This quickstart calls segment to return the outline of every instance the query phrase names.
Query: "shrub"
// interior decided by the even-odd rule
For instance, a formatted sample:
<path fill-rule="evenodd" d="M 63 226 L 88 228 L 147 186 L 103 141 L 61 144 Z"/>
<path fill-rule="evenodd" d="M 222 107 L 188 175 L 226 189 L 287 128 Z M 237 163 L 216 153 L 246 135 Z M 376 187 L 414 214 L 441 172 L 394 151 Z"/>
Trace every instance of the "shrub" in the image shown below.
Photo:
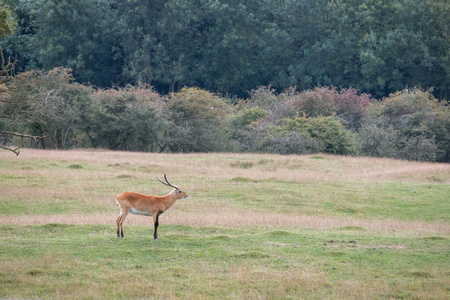
<path fill-rule="evenodd" d="M 83 125 L 84 131 L 91 141 L 92 146 L 106 148 L 113 150 L 150 151 L 161 150 L 161 146 L 164 142 L 164 135 L 166 124 L 162 116 L 162 111 L 160 106 L 162 101 L 157 93 L 156 93 L 149 87 L 138 88 L 134 87 L 128 87 L 118 90 L 113 89 L 105 90 L 99 90 L 92 95 L 92 105 L 86 108 Z"/>
<path fill-rule="evenodd" d="M 266 116 L 266 111 L 258 106 L 245 109 L 239 114 L 234 117 L 229 123 L 227 136 L 232 140 L 229 141 L 237 144 L 233 147 L 241 151 L 248 151 L 253 148 L 252 144 L 255 133 L 253 127 Z"/>
<path fill-rule="evenodd" d="M 343 125 L 337 120 L 332 117 L 302 118 L 287 118 L 283 120 L 282 125 L 272 127 L 266 140 L 265 145 L 265 149 L 283 154 L 297 153 L 295 154 L 323 152 L 335 154 L 350 155 L 356 154 L 357 144 L 353 135 L 349 130 L 345 129 Z"/>
<path fill-rule="evenodd" d="M 363 93 L 358 96 L 358 90 L 351 88 L 346 89 L 342 89 L 339 93 L 334 93 L 334 101 L 337 115 L 343 120 L 346 127 L 356 130 L 360 128 L 363 122 L 366 118 L 368 114 L 368 106 L 371 100 L 369 94 Z"/>
<path fill-rule="evenodd" d="M 168 139 L 168 146 L 171 152 L 197 152 L 226 151 L 230 149 L 231 144 L 227 138 L 225 124 L 233 113 L 232 107 L 217 95 L 195 88 L 184 88 L 179 92 L 168 97 L 168 103 L 166 113 L 169 122 Z"/>
<path fill-rule="evenodd" d="M 391 126 L 400 133 L 395 143 L 398 150 L 397 157 L 406 159 L 432 161 L 441 161 L 446 162 L 450 161 L 450 108 L 442 102 L 438 102 L 428 91 L 423 91 L 419 89 L 415 89 L 411 91 L 402 91 L 391 95 L 383 101 L 380 112 L 381 126 L 385 128 Z"/>
<path fill-rule="evenodd" d="M 339 121 L 332 117 L 318 117 L 318 118 L 310 118 L 306 124 L 306 128 L 310 135 L 324 144 L 324 152 L 335 154 L 348 155 L 355 155 L 357 152 L 357 144 L 354 136 L 351 131 L 347 130 Z"/>
<path fill-rule="evenodd" d="M 289 134 L 284 134 L 278 133 L 271 136 L 266 142 L 265 152 L 284 154 L 303 154 L 316 153 L 324 151 L 324 144 L 320 140 L 313 138 L 307 133 L 298 133 L 294 131 Z"/>
<path fill-rule="evenodd" d="M 278 97 L 273 89 L 272 90 L 270 86 L 262 86 L 257 89 L 249 92 L 250 96 L 249 101 L 250 106 L 258 106 L 263 108 L 267 108 L 272 105 L 278 102 Z"/>
<path fill-rule="evenodd" d="M 438 148 L 435 143 L 433 138 L 429 138 L 423 134 L 421 135 L 416 135 L 408 137 L 401 141 L 402 142 L 402 146 L 399 157 L 403 159 L 411 160 L 426 161 L 436 161 L 438 154 Z"/>
<path fill-rule="evenodd" d="M 357 140 L 360 146 L 360 155 L 366 156 L 379 157 L 397 157 L 398 152 L 396 148 L 396 144 L 398 140 L 398 132 L 391 127 L 385 128 L 371 124 L 363 126 L 358 133 Z"/>
<path fill-rule="evenodd" d="M 256 122 L 260 120 L 266 116 L 266 111 L 257 105 L 256 107 L 252 107 L 247 109 L 244 109 L 240 115 L 236 116 L 236 117 L 232 122 L 235 128 L 238 129 L 243 129 L 254 122 Z"/>
<path fill-rule="evenodd" d="M 322 87 L 309 91 L 305 91 L 299 94 L 295 94 L 287 100 L 292 109 L 309 117 L 331 116 L 336 114 L 343 122 L 346 127 L 354 130 L 360 128 L 363 121 L 367 115 L 367 107 L 370 102 L 370 95 L 363 93 L 359 95 L 359 91 L 353 88 L 343 89 L 339 92 L 337 92 L 336 88 L 331 88 Z"/>
<path fill-rule="evenodd" d="M 41 141 L 41 147 L 46 148 L 69 148 L 74 146 L 75 137 L 79 131 L 80 122 L 83 109 L 90 101 L 91 88 L 73 82 L 73 78 L 70 69 L 56 68 L 47 72 L 31 71 L 22 73 L 14 77 L 8 82 L 7 91 L 7 99 L 2 107 L 2 114 L 8 115 L 13 122 L 12 126 L 32 135 L 45 136 Z"/>
<path fill-rule="evenodd" d="M 324 87 L 320 88 L 316 88 L 311 91 L 305 91 L 299 94 L 297 94 L 288 99 L 287 101 L 293 109 L 300 113 L 304 113 L 307 117 L 329 116 L 333 115 L 336 111 L 334 100 L 334 96 L 336 91 L 335 88 L 331 89 Z"/>

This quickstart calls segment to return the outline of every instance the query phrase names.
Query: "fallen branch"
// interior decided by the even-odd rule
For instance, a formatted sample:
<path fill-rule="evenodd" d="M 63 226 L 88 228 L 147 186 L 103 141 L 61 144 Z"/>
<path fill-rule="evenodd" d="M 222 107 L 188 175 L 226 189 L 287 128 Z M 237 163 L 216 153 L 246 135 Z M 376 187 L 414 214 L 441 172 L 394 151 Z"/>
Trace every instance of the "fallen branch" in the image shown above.
<path fill-rule="evenodd" d="M 20 153 L 19 149 L 22 147 L 20 147 L 15 149 L 11 149 L 6 147 L 0 146 L 1 149 L 4 149 L 12 152 L 16 154 L 17 157 Z"/>

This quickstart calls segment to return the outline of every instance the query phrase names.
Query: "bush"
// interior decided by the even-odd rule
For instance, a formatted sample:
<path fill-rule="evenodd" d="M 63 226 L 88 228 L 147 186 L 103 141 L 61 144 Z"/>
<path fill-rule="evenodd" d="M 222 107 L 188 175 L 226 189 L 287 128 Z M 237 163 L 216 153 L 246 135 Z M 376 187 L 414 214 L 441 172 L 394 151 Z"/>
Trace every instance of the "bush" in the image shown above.
<path fill-rule="evenodd" d="M 75 83 L 69 69 L 56 68 L 48 72 L 32 71 L 19 74 L 0 86 L 0 131 L 15 131 L 45 137 L 37 146 L 44 148 L 96 147 L 117 150 L 146 151 L 195 152 L 226 151 L 271 152 L 283 154 L 296 154 L 322 152 L 346 155 L 364 155 L 426 161 L 450 162 L 450 107 L 444 102 L 437 101 L 430 92 L 417 89 L 395 93 L 379 102 L 373 102 L 367 94 L 361 94 L 355 89 L 343 89 L 338 93 L 335 88 L 319 88 L 298 93 L 293 88 L 278 94 L 267 86 L 250 92 L 250 100 L 232 102 L 215 94 L 195 88 L 185 88 L 176 93 L 163 98 L 149 86 L 141 84 L 137 87 L 129 86 L 119 89 L 98 90 Z M 17 144 L 18 139 L 7 134 L 2 136 L 2 143 L 7 146 Z"/>
<path fill-rule="evenodd" d="M 233 123 L 237 129 L 242 129 L 246 127 L 254 122 L 256 122 L 260 120 L 266 116 L 266 111 L 262 109 L 263 108 L 256 106 L 258 107 L 253 107 L 246 109 L 238 116 L 233 120 Z"/>
<path fill-rule="evenodd" d="M 425 134 L 421 135 L 417 135 L 409 137 L 402 141 L 402 146 L 401 150 L 399 154 L 399 158 L 410 160 L 427 161 L 436 161 L 438 154 L 438 148 L 435 143 L 433 138 L 429 138 Z"/>
<path fill-rule="evenodd" d="M 56 68 L 48 72 L 31 71 L 22 73 L 12 78 L 7 85 L 7 99 L 2 107 L 2 114 L 8 115 L 15 130 L 19 130 L 32 135 L 45 136 L 41 141 L 41 148 L 60 148 L 64 149 L 75 146 L 74 142 L 80 126 L 83 109 L 90 101 L 91 88 L 73 82 L 74 78 L 72 77 L 70 69 Z"/>
<path fill-rule="evenodd" d="M 276 125 L 271 128 L 265 140 L 264 151 L 273 151 L 282 154 L 290 154 L 295 153 L 297 154 L 323 152 L 335 154 L 350 155 L 356 154 L 357 146 L 355 139 L 352 133 L 346 129 L 340 122 L 332 117 L 302 118 L 287 118 L 283 120 L 282 125 Z"/>
<path fill-rule="evenodd" d="M 289 89 L 280 94 L 276 95 L 274 91 L 266 87 L 261 87 L 260 89 L 252 91 L 249 106 L 234 122 L 234 126 L 240 129 L 234 131 L 233 138 L 239 140 L 240 150 L 249 151 L 276 152 L 281 154 L 325 152 L 339 154 L 352 155 L 356 154 L 357 144 L 352 133 L 343 126 L 342 122 L 357 127 L 366 114 L 366 107 L 369 101 L 369 96 L 365 94 L 359 96 L 356 89 L 349 89 L 337 94 L 336 89 L 319 88 L 309 91 L 298 93 L 293 89 Z M 334 117 L 338 111 L 343 115 L 347 112 L 347 122 L 340 116 L 341 121 Z M 339 103 L 339 107 L 334 103 Z"/>
<path fill-rule="evenodd" d="M 321 141 L 324 145 L 323 152 L 335 154 L 348 155 L 355 155 L 357 152 L 357 144 L 354 135 L 348 130 L 337 120 L 332 117 L 320 117 L 316 118 L 312 118 L 308 120 L 306 128 L 309 133 L 312 137 Z"/>
<path fill-rule="evenodd" d="M 396 144 L 398 140 L 398 132 L 391 127 L 384 128 L 379 126 L 373 125 L 367 125 L 362 127 L 358 133 L 357 140 L 360 146 L 360 155 L 366 156 L 379 157 L 397 157 L 398 152 Z"/>
<path fill-rule="evenodd" d="M 345 126 L 353 130 L 360 128 L 367 115 L 368 111 L 367 108 L 371 100 L 370 95 L 363 93 L 359 95 L 359 91 L 353 88 L 343 89 L 339 92 L 337 92 L 336 88 L 331 88 L 322 87 L 309 91 L 305 91 L 298 94 L 294 94 L 286 101 L 296 112 L 309 117 L 330 116 L 337 115 L 342 121 Z"/>
<path fill-rule="evenodd" d="M 251 107 L 252 106 L 258 106 L 262 108 L 268 108 L 279 101 L 278 97 L 273 89 L 272 90 L 270 86 L 262 86 L 257 89 L 249 92 L 250 96 L 250 97 L 248 101 Z"/>
<path fill-rule="evenodd" d="M 384 128 L 391 127 L 399 132 L 398 138 L 395 143 L 398 151 L 396 157 L 405 159 L 431 161 L 435 161 L 450 162 L 450 108 L 442 102 L 437 101 L 430 92 L 417 89 L 410 91 L 403 91 L 390 95 L 382 104 L 380 112 L 380 126 Z"/>
<path fill-rule="evenodd" d="M 303 132 L 298 133 L 294 131 L 289 134 L 284 134 L 278 133 L 271 136 L 266 140 L 266 144 L 264 148 L 265 152 L 275 153 L 282 154 L 305 154 L 323 152 L 324 148 L 324 144 L 320 140 L 313 138 L 308 134 Z"/>
<path fill-rule="evenodd" d="M 235 145 L 234 148 L 240 151 L 249 151 L 253 148 L 252 144 L 255 134 L 254 130 L 260 120 L 261 121 L 266 115 L 266 111 L 259 106 L 255 106 L 242 110 L 240 114 L 236 115 L 229 123 L 228 130 L 228 136 Z"/>
<path fill-rule="evenodd" d="M 169 122 L 168 139 L 167 145 L 171 152 L 199 152 L 222 151 L 230 150 L 231 144 L 226 134 L 226 123 L 233 113 L 231 105 L 227 103 L 217 95 L 195 88 L 183 88 L 180 92 L 172 95 L 168 98 L 168 103 L 166 113 Z"/>
<path fill-rule="evenodd" d="M 338 93 L 334 93 L 334 101 L 337 114 L 339 118 L 343 120 L 346 127 L 355 130 L 359 129 L 362 125 L 368 114 L 368 106 L 371 102 L 370 95 L 365 93 L 358 95 L 358 90 L 352 88 L 347 89 L 343 89 Z"/>
<path fill-rule="evenodd" d="M 83 119 L 84 119 L 83 126 L 84 131 L 89 138 L 93 147 L 107 148 L 113 150 L 148 151 L 160 151 L 165 139 L 164 133 L 167 126 L 162 116 L 161 100 L 158 94 L 149 87 L 138 88 L 134 87 L 127 87 L 127 88 L 116 90 L 112 89 L 106 90 L 99 90 L 92 95 L 92 105 L 86 109 Z"/>
<path fill-rule="evenodd" d="M 324 87 L 320 88 L 316 88 L 311 91 L 305 91 L 299 94 L 294 95 L 287 100 L 291 107 L 299 113 L 304 113 L 308 117 L 331 116 L 336 112 L 336 107 L 334 101 L 334 97 L 336 92 L 335 88 L 331 89 Z"/>

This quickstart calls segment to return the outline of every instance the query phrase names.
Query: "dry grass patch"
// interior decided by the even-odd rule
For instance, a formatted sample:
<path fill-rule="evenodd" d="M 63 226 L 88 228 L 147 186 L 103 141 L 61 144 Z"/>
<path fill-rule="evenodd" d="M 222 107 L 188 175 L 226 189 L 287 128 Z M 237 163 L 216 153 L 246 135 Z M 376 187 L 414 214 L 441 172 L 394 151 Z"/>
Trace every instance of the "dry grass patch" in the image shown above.
<path fill-rule="evenodd" d="M 217 212 L 202 213 L 196 214 L 175 211 L 175 209 L 161 216 L 160 221 L 160 226 L 166 224 L 208 227 L 219 226 L 234 228 L 253 226 L 270 228 L 273 227 L 294 227 L 317 228 L 339 228 L 353 230 L 352 228 L 358 228 L 383 232 L 402 231 L 407 231 L 425 233 L 435 233 L 450 234 L 450 225 L 445 223 L 412 222 L 393 220 L 359 220 L 312 216 L 288 216 L 280 214 L 274 214 L 251 211 L 241 211 L 221 210 Z M 47 215 L 5 216 L 0 219 L 0 224 L 33 225 L 40 225 L 50 223 L 73 224 L 85 225 L 90 224 L 99 224 L 110 225 L 115 228 L 118 213 L 116 214 L 81 214 Z M 148 217 L 129 215 L 125 221 L 124 226 L 143 225 L 152 226 L 152 220 Z"/>
<path fill-rule="evenodd" d="M 257 179 L 279 178 L 278 179 L 297 181 L 341 179 L 373 179 L 389 181 L 436 181 L 450 184 L 450 164 L 445 164 L 404 161 L 382 158 L 348 157 L 329 155 L 321 155 L 322 159 L 315 159 L 310 155 L 297 155 L 285 156 L 270 154 L 245 154 L 225 153 L 203 154 L 165 154 L 95 150 L 50 151 L 46 150 L 26 149 L 18 158 L 12 158 L 8 152 L 0 152 L 0 159 L 12 159 L 46 165 L 48 161 L 57 161 L 64 162 L 68 165 L 83 165 L 126 166 L 130 171 L 144 173 L 159 172 L 181 174 L 187 172 L 192 179 L 207 177 L 213 179 L 233 179 L 238 172 L 242 177 Z M 174 169 L 173 165 L 183 165 L 178 170 Z M 81 170 L 70 170 L 74 172 Z"/>
<path fill-rule="evenodd" d="M 0 222 L 4 224 L 41 224 L 45 222 L 57 222 L 77 224 L 114 224 L 118 211 L 114 199 L 118 193 L 129 190 L 147 194 L 163 195 L 170 191 L 156 181 L 155 176 L 167 173 L 171 181 L 181 186 L 190 197 L 186 200 L 180 201 L 162 217 L 162 223 L 201 226 L 280 226 L 329 227 L 356 226 L 378 230 L 408 230 L 448 232 L 449 197 L 450 165 L 401 161 L 389 159 L 361 158 L 326 155 L 315 156 L 309 155 L 236 154 L 230 153 L 200 154 L 165 154 L 105 151 L 99 150 L 49 151 L 26 149 L 16 158 L 6 151 L 0 152 L 0 194 L 5 195 L 0 201 L 4 217 Z M 125 224 L 150 224 L 149 219 L 130 216 Z M 83 166 L 74 169 L 70 166 Z"/>
<path fill-rule="evenodd" d="M 235 278 L 240 286 L 244 287 L 244 293 L 248 298 L 255 299 L 268 299 L 272 298 L 279 299 L 289 298 L 294 295 L 297 297 L 304 297 L 316 293 L 323 294 L 319 291 L 324 288 L 326 284 L 326 277 L 324 273 L 318 270 L 301 270 L 297 269 L 285 270 L 279 270 L 275 272 L 270 268 L 263 266 L 254 266 L 248 263 L 238 267 L 233 267 L 230 271 L 229 275 Z"/>

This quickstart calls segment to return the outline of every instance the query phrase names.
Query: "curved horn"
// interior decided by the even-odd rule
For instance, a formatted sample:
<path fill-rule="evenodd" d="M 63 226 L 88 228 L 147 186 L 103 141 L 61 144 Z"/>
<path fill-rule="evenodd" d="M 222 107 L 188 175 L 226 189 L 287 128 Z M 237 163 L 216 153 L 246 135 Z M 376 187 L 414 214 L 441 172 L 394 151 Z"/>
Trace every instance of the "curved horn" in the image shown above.
<path fill-rule="evenodd" d="M 155 177 L 163 184 L 167 186 L 168 186 L 168 184 L 160 179 L 158 176 Z"/>
<path fill-rule="evenodd" d="M 168 180 L 166 176 L 166 174 L 164 174 L 164 178 L 168 185 L 176 189 L 180 189 L 180 187 L 176 185 L 171 184 Z"/>
<path fill-rule="evenodd" d="M 172 187 L 176 189 L 180 189 L 179 187 L 170 183 L 167 179 L 166 174 L 164 174 L 164 178 L 166 182 L 162 181 L 157 175 L 156 177 L 161 183 L 167 186 L 168 186 Z"/>

